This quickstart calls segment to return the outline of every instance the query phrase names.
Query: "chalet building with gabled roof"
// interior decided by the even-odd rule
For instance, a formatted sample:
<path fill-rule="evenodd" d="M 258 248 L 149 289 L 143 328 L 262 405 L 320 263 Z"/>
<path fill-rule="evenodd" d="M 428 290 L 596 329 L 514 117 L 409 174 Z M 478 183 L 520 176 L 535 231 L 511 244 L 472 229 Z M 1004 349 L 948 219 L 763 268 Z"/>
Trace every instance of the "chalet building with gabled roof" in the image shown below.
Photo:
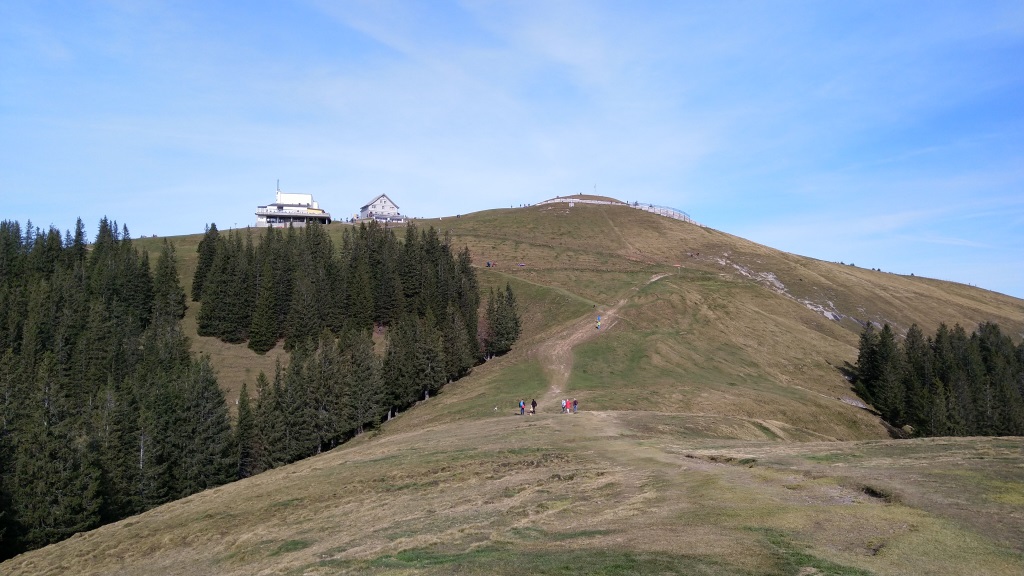
<path fill-rule="evenodd" d="M 360 208 L 359 219 L 374 219 L 383 222 L 404 222 L 405 218 L 400 212 L 398 206 L 385 194 L 381 194 Z"/>
<path fill-rule="evenodd" d="M 284 193 L 278 188 L 276 192 L 276 198 L 274 203 L 263 206 L 258 206 L 256 210 L 256 227 L 286 227 L 290 225 L 300 227 L 314 221 L 324 224 L 331 224 L 331 215 L 319 207 L 318 202 L 314 201 L 311 194 Z"/>

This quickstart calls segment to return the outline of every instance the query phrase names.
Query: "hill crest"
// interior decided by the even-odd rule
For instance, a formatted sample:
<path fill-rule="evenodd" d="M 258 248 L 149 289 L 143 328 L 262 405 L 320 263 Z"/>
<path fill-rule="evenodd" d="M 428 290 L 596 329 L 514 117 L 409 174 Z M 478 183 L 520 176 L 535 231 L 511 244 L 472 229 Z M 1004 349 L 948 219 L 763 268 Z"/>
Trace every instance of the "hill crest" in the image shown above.
<path fill-rule="evenodd" d="M 916 321 L 927 333 L 939 324 L 997 322 L 1019 339 L 1024 332 L 1024 301 L 960 284 L 881 273 L 785 253 L 718 231 L 620 206 L 555 203 L 417 222 L 441 228 L 456 246 L 470 246 L 483 290 L 511 284 L 524 308 L 523 339 L 512 353 L 476 367 L 472 374 L 379 428 L 329 453 L 182 500 L 4 563 L 10 573 L 56 573 L 71 565 L 80 573 L 237 574 L 276 571 L 300 573 L 448 573 L 457 568 L 469 574 L 548 573 L 563 565 L 586 571 L 735 574 L 840 572 L 1014 573 L 1022 560 L 1021 484 L 1013 479 L 1024 439 L 936 439 L 892 442 L 875 414 L 858 407 L 842 368 L 856 359 L 857 335 L 865 322 L 888 322 L 903 331 Z M 252 367 L 271 358 L 196 337 L 192 347 L 217 351 L 214 361 Z M 536 397 L 540 403 L 538 416 L 511 416 L 516 399 Z M 557 414 L 556 399 L 567 396 L 581 400 L 580 415 Z M 238 372 L 221 385 L 230 390 L 249 375 Z M 180 249 L 184 285 L 190 281 L 185 249 Z"/>

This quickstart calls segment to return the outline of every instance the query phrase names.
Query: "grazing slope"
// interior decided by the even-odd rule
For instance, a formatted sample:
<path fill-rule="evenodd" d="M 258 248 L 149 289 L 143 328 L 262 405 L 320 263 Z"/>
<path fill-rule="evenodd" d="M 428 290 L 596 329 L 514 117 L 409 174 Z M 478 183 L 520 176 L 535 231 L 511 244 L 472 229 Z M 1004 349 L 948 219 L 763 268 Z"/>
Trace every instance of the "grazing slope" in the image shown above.
<path fill-rule="evenodd" d="M 1024 301 L 949 282 L 882 273 L 783 253 L 721 232 L 619 206 L 550 204 L 424 222 L 449 231 L 456 246 L 469 245 L 485 288 L 511 283 L 524 309 L 524 338 L 512 353 L 480 366 L 469 376 L 380 428 L 330 453 L 211 490 L 0 564 L 3 574 L 114 573 L 149 574 L 355 573 L 390 574 L 658 573 L 663 574 L 1019 574 L 1024 564 L 1024 438 L 891 440 L 877 417 L 857 404 L 842 369 L 854 359 L 862 321 L 889 322 L 902 332 L 914 321 L 928 334 L 941 322 L 973 325 L 994 320 L 1018 341 L 1024 333 Z M 193 348 L 211 354 L 229 396 L 260 369 L 271 370 L 279 349 L 263 357 L 210 339 L 195 338 Z M 191 279 L 197 235 L 179 240 L 185 287 Z M 539 400 L 537 416 L 512 416 L 519 398 Z M 558 398 L 579 398 L 580 414 L 560 415 Z"/>

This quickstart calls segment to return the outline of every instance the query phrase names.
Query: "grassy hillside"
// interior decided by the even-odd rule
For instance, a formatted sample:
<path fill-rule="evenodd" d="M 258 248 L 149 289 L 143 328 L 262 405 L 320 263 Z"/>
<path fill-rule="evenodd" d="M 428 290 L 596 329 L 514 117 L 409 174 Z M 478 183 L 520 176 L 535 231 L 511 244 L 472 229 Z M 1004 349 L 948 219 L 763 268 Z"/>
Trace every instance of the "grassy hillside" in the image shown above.
<path fill-rule="evenodd" d="M 326 454 L 185 499 L 0 564 L 4 574 L 452 574 L 1021 574 L 1024 563 L 1024 438 L 890 440 L 878 418 L 857 403 L 841 368 L 854 360 L 862 321 L 891 322 L 900 332 L 916 321 L 929 334 L 941 322 L 974 325 L 994 320 L 1018 340 L 1024 335 L 1024 301 L 959 284 L 879 272 L 784 253 L 709 229 L 620 206 L 552 205 L 493 211 L 421 222 L 449 232 L 456 246 L 469 245 L 485 288 L 511 282 L 524 308 L 524 337 L 512 353 L 475 368 L 472 374 L 375 431 Z M 193 348 L 210 354 L 229 395 L 261 369 L 270 370 L 280 349 L 264 356 L 210 339 L 194 338 Z M 175 239 L 187 289 L 199 235 Z M 512 415 L 517 399 L 538 399 L 538 416 Z M 579 398 L 581 414 L 558 414 L 558 398 Z M 195 305 L 186 323 L 194 331 Z"/>

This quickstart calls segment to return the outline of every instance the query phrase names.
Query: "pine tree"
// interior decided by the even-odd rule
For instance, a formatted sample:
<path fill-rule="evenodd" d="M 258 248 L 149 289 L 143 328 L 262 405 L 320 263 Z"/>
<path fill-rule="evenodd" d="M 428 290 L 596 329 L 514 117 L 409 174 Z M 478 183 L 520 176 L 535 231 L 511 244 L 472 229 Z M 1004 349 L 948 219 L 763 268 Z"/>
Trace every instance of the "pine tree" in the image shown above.
<path fill-rule="evenodd" d="M 180 462 L 181 481 L 178 487 L 180 497 L 227 483 L 237 476 L 237 459 L 224 396 L 218 385 L 207 355 L 202 357 L 192 363 L 184 389 L 184 428 L 182 438 L 186 441 Z"/>
<path fill-rule="evenodd" d="M 259 373 L 256 382 L 257 396 L 255 410 L 255 418 L 253 450 L 253 475 L 271 469 L 282 462 L 275 458 L 283 432 L 283 421 L 274 388 L 263 372 Z"/>
<path fill-rule="evenodd" d="M 975 332 L 968 338 L 962 363 L 965 372 L 967 393 L 970 398 L 969 404 L 967 433 L 971 435 L 991 435 L 995 433 L 996 412 L 992 388 L 982 356 L 981 345 L 978 337 Z"/>
<path fill-rule="evenodd" d="M 894 426 L 900 427 L 905 423 L 904 416 L 905 411 L 904 400 L 906 396 L 903 384 L 903 365 L 902 358 L 891 328 L 887 323 L 880 332 L 877 351 L 880 372 L 874 395 L 875 405 L 884 419 Z"/>
<path fill-rule="evenodd" d="M 427 399 L 437 393 L 446 381 L 445 366 L 441 337 L 436 327 L 432 312 L 428 310 L 427 316 L 416 321 L 415 351 L 413 359 L 412 380 L 417 386 L 417 397 L 412 400 Z"/>
<path fill-rule="evenodd" d="M 130 323 L 126 334 L 136 336 L 147 327 L 152 317 L 154 302 L 154 290 L 152 273 L 147 252 L 139 254 L 132 245 L 126 226 L 122 233 L 122 240 L 119 246 L 120 256 L 122 262 L 119 267 L 120 277 L 117 288 L 118 298 L 122 300 L 126 305 L 123 310 L 123 315 Z M 176 270 L 173 275 L 176 279 Z"/>
<path fill-rule="evenodd" d="M 256 305 L 249 330 L 249 348 L 260 354 L 264 354 L 273 348 L 276 344 L 281 330 L 277 315 L 276 296 L 276 281 L 273 263 L 265 260 L 262 265 L 257 284 L 257 298 Z"/>
<path fill-rule="evenodd" d="M 878 335 L 868 328 L 862 336 L 858 360 L 858 391 L 880 411 L 884 419 L 897 426 L 910 422 L 918 435 L 995 435 L 1024 433 L 1024 394 L 1020 385 L 1024 369 L 1021 365 L 1020 349 L 992 323 L 984 323 L 968 337 L 965 330 L 957 324 L 952 330 L 941 324 L 934 337 L 926 341 L 916 324 L 910 328 L 903 342 L 901 354 L 893 354 L 894 340 L 888 325 Z"/>
<path fill-rule="evenodd" d="M 982 323 L 972 341 L 976 341 L 985 369 L 986 375 L 981 384 L 988 387 L 979 392 L 987 409 L 982 418 L 988 421 L 982 431 L 987 434 L 1006 435 L 1019 435 L 1024 429 L 1024 398 L 1016 389 L 1017 370 L 1014 345 L 1008 336 L 1003 335 L 998 325 L 990 322 Z"/>
<path fill-rule="evenodd" d="M 77 344 L 81 341 L 87 325 L 89 310 L 89 298 L 83 263 L 79 261 L 74 261 L 61 268 L 53 277 L 57 299 L 57 321 L 55 329 L 53 350 L 59 363 L 69 367 L 74 365 Z M 80 382 L 75 391 L 80 393 L 79 400 L 90 390 Z"/>
<path fill-rule="evenodd" d="M 319 447 L 315 428 L 316 418 L 313 406 L 311 383 L 306 370 L 308 366 L 314 342 L 307 342 L 302 348 L 294 350 L 292 360 L 284 374 L 282 405 L 284 413 L 286 446 L 286 462 L 293 462 L 317 453 Z"/>
<path fill-rule="evenodd" d="M 1015 361 L 1017 375 L 1016 379 L 1017 385 L 1017 389 L 1022 398 L 1024 395 L 1024 340 L 1018 344 L 1016 354 L 1016 363 Z"/>
<path fill-rule="evenodd" d="M 152 324 L 163 329 L 176 325 L 184 317 L 186 308 L 186 295 L 180 284 L 177 269 L 177 261 L 173 244 L 165 239 L 161 247 L 161 251 L 158 257 L 153 282 L 153 289 Z"/>
<path fill-rule="evenodd" d="M 389 417 L 406 408 L 416 401 L 419 391 L 414 372 L 415 342 L 415 319 L 406 316 L 389 329 L 382 369 L 382 401 Z"/>
<path fill-rule="evenodd" d="M 380 278 L 374 293 L 374 322 L 379 325 L 390 325 L 400 317 L 403 313 L 404 304 L 403 291 L 396 264 L 397 259 L 392 253 L 388 253 L 381 264 L 383 268 L 380 273 Z M 388 244 L 389 252 L 391 252 L 391 245 Z"/>
<path fill-rule="evenodd" d="M 198 302 L 202 299 L 203 291 L 208 275 L 212 268 L 219 245 L 219 233 L 215 224 L 211 223 L 207 228 L 203 238 L 200 242 L 197 249 L 198 255 L 196 267 L 192 283 L 192 301 Z"/>
<path fill-rule="evenodd" d="M 76 222 L 74 235 L 72 239 L 71 244 L 67 247 L 68 261 L 69 266 L 73 266 L 76 263 L 84 263 L 87 256 L 87 249 L 84 224 L 79 217 Z"/>
<path fill-rule="evenodd" d="M 172 500 L 180 494 L 180 474 L 177 467 L 184 449 L 185 431 L 180 424 L 184 417 L 182 395 L 167 374 L 145 375 L 145 382 L 140 381 L 140 397 L 136 432 L 131 437 L 131 446 L 134 456 L 134 464 L 139 470 L 137 484 L 133 487 L 134 497 L 142 509 L 148 509 Z"/>
<path fill-rule="evenodd" d="M 103 513 L 104 522 L 111 522 L 141 512 L 145 509 L 139 490 L 142 480 L 138 459 L 139 445 L 139 415 L 140 407 L 134 389 L 134 381 L 128 380 L 121 386 L 108 386 L 100 391 L 100 404 L 102 408 L 103 420 L 99 431 L 99 436 L 104 474 L 102 483 L 104 508 Z"/>
<path fill-rule="evenodd" d="M 521 320 L 518 310 L 518 305 L 509 283 L 503 291 L 499 290 L 496 296 L 493 289 L 489 296 L 487 307 L 487 331 L 485 337 L 485 352 L 490 356 L 505 354 L 511 350 L 514 342 L 518 340 L 521 330 Z"/>
<path fill-rule="evenodd" d="M 475 341 L 471 341 L 462 316 L 455 303 L 449 303 L 443 329 L 443 354 L 445 365 L 444 373 L 448 381 L 452 381 L 461 377 L 468 373 L 475 359 Z"/>
<path fill-rule="evenodd" d="M 251 263 L 254 258 L 251 244 L 243 241 L 240 233 L 232 232 L 229 236 L 229 257 L 223 278 L 224 283 L 219 287 L 223 294 L 222 307 L 222 330 L 219 335 L 222 340 L 229 343 L 239 343 L 247 340 L 247 331 L 251 323 L 252 305 L 255 297 L 251 295 Z"/>
<path fill-rule="evenodd" d="M 22 333 L 20 354 L 26 373 L 35 373 L 37 357 L 51 348 L 52 340 L 54 333 L 55 301 L 52 294 L 50 283 L 42 278 L 38 278 L 31 286 L 28 301 L 27 312 L 22 329 Z"/>
<path fill-rule="evenodd" d="M 4 554 L 43 544 L 81 527 L 124 517 L 188 493 L 238 477 L 242 452 L 235 446 L 222 396 L 207 362 L 193 362 L 180 327 L 186 300 L 177 277 L 173 245 L 164 242 L 151 272 L 148 253 L 136 251 L 127 228 L 103 218 L 94 245 L 87 251 L 80 219 L 74 235 L 57 231 L 0 223 L 0 403 L 0 511 L 0 531 L 5 531 Z M 220 270 L 222 282 L 212 282 L 208 274 L 203 296 L 213 293 L 226 306 L 211 306 L 201 320 L 212 320 L 221 338 L 245 338 L 255 306 L 255 252 L 250 239 L 234 235 L 205 245 L 225 247 Z M 334 276 L 323 276 L 313 293 L 322 303 Z M 273 259 L 281 269 L 288 272 L 289 259 Z M 284 313 L 277 309 L 278 327 Z"/>
<path fill-rule="evenodd" d="M 868 403 L 873 403 L 875 388 L 881 374 L 881 369 L 878 357 L 878 335 L 874 328 L 874 324 L 869 321 L 860 334 L 858 357 L 856 367 L 855 389 L 858 395 Z"/>
<path fill-rule="evenodd" d="M 66 394 L 66 386 L 51 353 L 44 353 L 39 361 L 31 402 L 19 433 L 13 480 L 13 506 L 21 532 L 21 540 L 28 549 L 41 547 L 98 525 L 101 504 L 99 483 L 100 473 L 94 450 L 82 433 L 81 421 L 75 419 Z"/>
<path fill-rule="evenodd" d="M 440 282 L 441 261 L 443 257 L 443 253 L 436 229 L 431 227 L 421 233 L 421 250 L 423 261 L 415 311 L 415 315 L 419 317 L 425 316 L 429 310 L 434 310 L 435 318 L 438 314 L 437 309 L 441 301 Z"/>
<path fill-rule="evenodd" d="M 402 296 L 404 314 L 416 314 L 423 273 L 422 269 L 424 265 L 422 248 L 417 228 L 411 223 L 406 227 L 403 245 L 398 255 L 399 262 L 398 273 L 402 289 Z"/>
<path fill-rule="evenodd" d="M 10 512 L 13 469 L 15 461 L 17 414 L 22 411 L 22 405 L 27 399 L 26 387 L 18 371 L 18 365 L 13 349 L 9 348 L 0 355 L 0 513 L 0 558 L 4 558 L 16 551 L 15 519 Z M 13 550 L 10 554 L 5 554 L 5 549 Z"/>
<path fill-rule="evenodd" d="M 235 429 L 235 445 L 237 449 L 237 478 L 241 479 L 249 477 L 257 473 L 257 465 L 255 461 L 256 449 L 255 450 L 256 436 L 254 416 L 246 383 L 243 382 L 238 401 L 238 408 L 237 423 Z"/>
<path fill-rule="evenodd" d="M 235 342 L 240 342 L 248 338 L 248 330 L 252 322 L 252 316 L 256 303 L 257 295 L 255 278 L 257 274 L 255 251 L 252 241 L 252 232 L 246 228 L 244 242 L 244 245 L 241 241 L 241 232 L 239 236 L 239 257 L 235 263 L 234 278 L 236 285 L 236 291 L 235 295 L 237 299 L 233 317 L 239 339 Z"/>
<path fill-rule="evenodd" d="M 948 413 L 951 427 L 954 435 L 969 435 L 974 433 L 974 399 L 971 390 L 971 381 L 967 371 L 969 342 L 966 331 L 957 323 L 948 333 L 949 371 L 943 380 L 947 386 L 951 408 Z"/>
<path fill-rule="evenodd" d="M 317 299 L 314 286 L 308 275 L 300 270 L 297 275 L 295 286 L 295 291 L 291 300 L 292 307 L 288 319 L 285 346 L 286 350 L 293 351 L 298 347 L 306 345 L 318 335 L 322 327 L 322 319 L 317 311 Z"/>
<path fill-rule="evenodd" d="M 341 384 L 341 362 L 337 342 L 331 333 L 326 330 L 321 333 L 315 353 L 310 357 L 305 372 L 309 387 L 309 396 L 314 431 L 316 438 L 316 452 L 325 449 L 331 449 L 337 444 L 343 433 L 341 419 L 343 411 L 340 404 L 343 400 L 343 392 Z"/>
<path fill-rule="evenodd" d="M 480 302 L 479 284 L 477 280 L 475 270 L 472 266 L 472 259 L 467 246 L 458 254 L 457 271 L 459 279 L 458 287 L 456 292 L 457 304 L 461 311 L 464 325 L 466 329 L 467 337 L 472 349 L 474 359 L 480 355 L 478 328 L 479 319 L 478 314 Z"/>
<path fill-rule="evenodd" d="M 275 268 L 274 276 L 276 288 L 275 295 L 275 301 L 277 309 L 277 320 L 279 328 L 279 336 L 283 336 L 285 332 L 285 326 L 291 306 L 291 299 L 294 292 L 295 277 L 294 262 L 298 249 L 298 238 L 295 228 L 289 227 L 285 236 L 275 236 L 275 247 L 268 253 L 272 257 Z"/>
<path fill-rule="evenodd" d="M 927 398 L 929 403 L 925 407 L 925 416 L 919 419 L 920 424 L 918 431 L 921 436 L 936 436 L 949 435 L 951 431 L 948 420 L 948 398 L 945 385 L 937 378 L 933 378 Z"/>
<path fill-rule="evenodd" d="M 518 303 L 509 283 L 507 282 L 504 297 L 503 321 L 505 325 L 506 333 L 506 337 L 508 341 L 508 349 L 510 350 L 512 346 L 519 338 L 521 334 L 522 321 L 519 312 Z"/>
<path fill-rule="evenodd" d="M 268 470 L 289 462 L 287 430 L 287 423 L 284 404 L 283 377 L 283 369 L 278 361 L 275 368 L 274 380 L 270 383 L 262 372 L 257 379 L 257 389 L 259 393 L 256 412 L 258 457 L 257 462 L 259 471 Z"/>
<path fill-rule="evenodd" d="M 344 304 L 350 325 L 358 329 L 372 329 L 374 305 L 373 298 L 373 280 L 369 263 L 368 248 L 363 240 L 357 236 L 354 241 L 348 265 L 348 301 Z M 365 235 L 365 225 L 360 225 L 360 235 Z"/>
<path fill-rule="evenodd" d="M 929 409 L 931 402 L 929 391 L 933 376 L 931 351 L 920 328 L 915 323 L 909 329 L 903 343 L 904 359 L 905 370 L 903 387 L 905 392 L 904 405 L 906 409 L 906 420 L 916 429 L 922 425 L 922 420 Z"/>
<path fill-rule="evenodd" d="M 345 391 L 344 395 L 351 410 L 351 422 L 355 434 L 362 433 L 366 428 L 377 424 L 388 408 L 390 399 L 385 395 L 378 361 L 373 349 L 373 340 L 369 330 L 352 330 L 349 335 L 342 359 L 345 367 L 343 383 Z"/>
<path fill-rule="evenodd" d="M 229 282 L 230 260 L 229 248 L 226 239 L 218 236 L 216 240 L 216 245 L 211 264 L 201 280 L 202 294 L 197 319 L 197 333 L 201 336 L 220 336 L 227 331 L 225 319 L 228 294 L 225 285 Z M 196 292 L 194 280 L 193 289 L 193 296 Z"/>

